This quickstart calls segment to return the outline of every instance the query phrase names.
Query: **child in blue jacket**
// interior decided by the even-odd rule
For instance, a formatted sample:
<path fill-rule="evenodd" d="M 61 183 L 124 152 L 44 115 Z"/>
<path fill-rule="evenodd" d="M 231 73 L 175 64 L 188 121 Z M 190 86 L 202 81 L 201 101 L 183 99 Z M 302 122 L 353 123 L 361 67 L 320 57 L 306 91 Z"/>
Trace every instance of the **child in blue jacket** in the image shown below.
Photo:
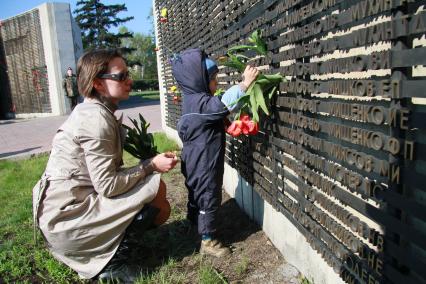
<path fill-rule="evenodd" d="M 181 169 L 185 179 L 185 184 L 188 190 L 187 217 L 192 223 L 198 225 L 198 232 L 202 238 L 200 253 L 220 257 L 231 253 L 230 249 L 222 245 L 215 237 L 217 219 L 216 215 L 221 202 L 221 190 L 223 181 L 225 144 L 225 128 L 224 119 L 236 106 L 235 101 L 242 96 L 249 86 L 256 78 L 259 72 L 255 67 L 247 66 L 243 75 L 243 81 L 239 84 L 232 87 L 221 97 L 213 95 L 218 87 L 217 74 L 219 70 L 215 62 L 207 57 L 200 49 L 189 49 L 176 56 L 172 63 L 173 74 L 183 94 L 183 100 L 182 115 L 177 126 L 178 133 L 183 143 Z"/>

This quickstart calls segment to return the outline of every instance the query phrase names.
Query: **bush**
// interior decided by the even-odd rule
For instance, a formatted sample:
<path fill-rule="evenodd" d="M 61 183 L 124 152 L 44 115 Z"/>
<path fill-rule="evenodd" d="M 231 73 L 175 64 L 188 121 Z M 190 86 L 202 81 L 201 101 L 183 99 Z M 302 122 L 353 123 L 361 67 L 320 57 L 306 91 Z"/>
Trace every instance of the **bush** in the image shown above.
<path fill-rule="evenodd" d="M 158 90 L 159 88 L 159 84 L 157 79 L 145 79 L 141 80 L 135 80 L 133 81 L 132 90 L 138 91 L 151 90 Z"/>

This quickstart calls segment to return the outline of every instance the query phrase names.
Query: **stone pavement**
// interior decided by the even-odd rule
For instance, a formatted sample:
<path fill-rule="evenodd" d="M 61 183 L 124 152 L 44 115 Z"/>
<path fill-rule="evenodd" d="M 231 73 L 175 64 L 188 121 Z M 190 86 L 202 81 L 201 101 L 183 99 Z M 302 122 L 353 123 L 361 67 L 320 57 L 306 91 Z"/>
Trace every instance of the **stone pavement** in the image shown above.
<path fill-rule="evenodd" d="M 52 139 L 60 125 L 67 119 L 68 116 L 61 116 L 27 119 L 0 120 L 0 159 L 19 158 L 24 158 L 33 155 L 50 151 Z M 140 112 L 150 124 L 150 132 L 162 131 L 160 104 L 158 100 L 152 101 L 143 101 L 138 97 L 131 97 L 128 101 L 121 103 L 119 110 L 115 112 L 117 117 L 123 114 L 123 123 L 130 126 L 131 124 L 127 117 L 136 118 Z"/>

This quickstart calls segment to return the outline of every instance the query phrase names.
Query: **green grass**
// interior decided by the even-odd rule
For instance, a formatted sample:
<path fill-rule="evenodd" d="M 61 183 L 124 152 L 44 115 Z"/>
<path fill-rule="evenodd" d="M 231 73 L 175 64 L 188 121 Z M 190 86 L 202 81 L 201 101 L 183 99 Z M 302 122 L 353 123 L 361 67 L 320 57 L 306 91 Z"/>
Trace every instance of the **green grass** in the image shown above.
<path fill-rule="evenodd" d="M 311 282 L 309 279 L 304 276 L 300 276 L 299 280 L 300 284 L 314 284 L 313 279 Z"/>
<path fill-rule="evenodd" d="M 228 283 L 221 273 L 216 270 L 213 266 L 202 261 L 200 261 L 200 266 L 198 272 L 198 277 L 199 283 L 206 284 L 224 284 Z"/>
<path fill-rule="evenodd" d="M 0 161 L 0 200 L 2 200 L 0 208 L 0 282 L 12 283 L 16 282 L 25 283 L 32 283 L 34 275 L 46 282 L 67 283 L 75 283 L 79 282 L 77 275 L 68 268 L 54 260 L 42 245 L 35 246 L 33 239 L 32 214 L 32 189 L 44 170 L 48 158 L 46 154 L 38 157 L 26 160 L 14 161 Z"/>
<path fill-rule="evenodd" d="M 131 91 L 130 96 L 139 96 L 143 98 L 143 99 L 150 100 L 159 100 L 160 98 L 160 92 L 157 90 L 153 90 L 155 91 L 148 91 L 136 92 L 132 92 Z"/>
<path fill-rule="evenodd" d="M 175 272 L 178 267 L 177 261 L 173 259 L 169 259 L 169 261 L 162 265 L 160 269 L 156 273 L 148 275 L 142 275 L 140 279 L 139 279 L 134 283 L 139 284 L 169 284 L 167 283 L 174 284 L 185 283 L 186 278 L 184 273 Z"/>
<path fill-rule="evenodd" d="M 32 189 L 43 172 L 48 158 L 46 154 L 25 160 L 0 160 L 0 167 L 0 283 L 88 283 L 89 281 L 81 280 L 76 273 L 53 258 L 39 235 L 37 246 L 33 240 L 32 211 Z M 194 244 L 198 238 L 198 236 L 185 233 L 190 231 L 190 225 L 185 220 L 186 208 L 177 206 L 172 202 L 172 213 L 167 225 L 156 230 L 148 231 L 143 237 L 143 243 L 147 245 L 147 271 L 135 282 L 141 284 L 171 283 L 187 283 L 190 277 L 194 283 L 209 284 L 227 283 L 222 273 L 216 270 L 209 260 L 194 252 Z M 160 152 L 179 150 L 177 144 L 166 137 L 165 133 L 155 133 L 154 136 L 156 144 Z M 166 184 L 170 185 L 171 190 L 179 190 L 186 192 L 182 185 L 178 185 L 177 181 L 181 179 L 180 170 L 176 168 L 162 176 Z M 124 162 L 126 166 L 136 165 L 139 161 L 125 151 L 124 156 Z M 187 255 L 191 260 L 189 264 L 181 262 Z M 241 271 L 246 270 L 246 264 L 244 259 L 241 264 Z"/>
<path fill-rule="evenodd" d="M 157 146 L 157 151 L 161 153 L 163 152 L 170 151 L 178 151 L 179 149 L 179 147 L 177 143 L 173 140 L 167 137 L 167 135 L 163 132 L 157 132 L 153 134 L 154 136 L 155 145 Z"/>
<path fill-rule="evenodd" d="M 242 275 L 247 272 L 250 263 L 249 259 L 245 256 L 243 256 L 240 262 L 236 264 L 235 270 L 238 275 Z"/>
<path fill-rule="evenodd" d="M 157 133 L 153 133 L 154 139 L 154 143 L 157 147 L 157 152 L 161 153 L 169 151 L 179 151 L 179 147 L 177 143 L 173 140 L 167 137 L 167 135 L 163 132 L 155 132 Z M 135 165 L 139 162 L 139 160 L 131 155 L 127 152 L 124 152 L 123 159 L 125 162 L 126 166 L 130 166 Z"/>
<path fill-rule="evenodd" d="M 48 158 L 47 154 L 24 160 L 0 160 L 0 167 L 0 261 L 0 283 L 33 283 L 36 278 L 38 282 L 55 283 L 83 283 L 73 271 L 55 260 L 43 245 L 43 241 L 39 238 L 37 246 L 34 245 L 32 219 L 32 189 L 44 171 Z M 159 151 L 175 151 L 179 149 L 175 142 L 167 138 L 164 133 L 154 133 L 154 139 Z M 135 165 L 139 161 L 126 152 L 123 159 L 126 165 Z M 160 269 L 157 276 L 153 275 L 153 279 L 160 279 L 162 274 L 167 274 L 167 270 L 173 264 L 173 260 Z M 156 281 L 152 282 L 140 282 L 143 283 L 165 283 Z"/>

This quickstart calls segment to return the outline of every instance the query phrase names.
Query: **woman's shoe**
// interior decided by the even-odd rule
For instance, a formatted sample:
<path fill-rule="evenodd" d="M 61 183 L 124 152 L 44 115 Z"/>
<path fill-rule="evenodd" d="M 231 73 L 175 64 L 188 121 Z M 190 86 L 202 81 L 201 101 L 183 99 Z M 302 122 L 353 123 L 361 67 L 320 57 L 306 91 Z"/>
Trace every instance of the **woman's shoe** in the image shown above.
<path fill-rule="evenodd" d="M 103 282 L 111 283 L 110 282 L 114 283 L 118 282 L 119 283 L 134 283 L 142 274 L 142 268 L 136 265 L 128 264 L 124 262 L 119 263 L 118 261 L 112 261 L 106 266 L 98 276 L 98 280 L 102 283 Z"/>

